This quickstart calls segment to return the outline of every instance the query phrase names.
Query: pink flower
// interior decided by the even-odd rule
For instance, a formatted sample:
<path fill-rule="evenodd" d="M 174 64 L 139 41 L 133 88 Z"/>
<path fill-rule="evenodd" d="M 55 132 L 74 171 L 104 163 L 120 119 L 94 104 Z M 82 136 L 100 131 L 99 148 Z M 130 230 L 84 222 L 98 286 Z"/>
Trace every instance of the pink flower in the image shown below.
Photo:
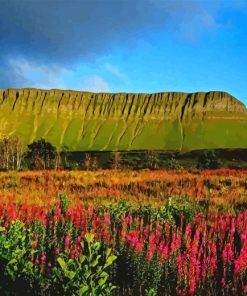
<path fill-rule="evenodd" d="M 94 208 L 93 207 L 89 207 L 88 210 L 89 216 L 92 217 L 94 212 Z"/>
<path fill-rule="evenodd" d="M 57 256 L 60 252 L 60 249 L 61 248 L 57 247 L 55 249 L 55 253 Z"/>
<path fill-rule="evenodd" d="M 65 240 L 65 248 L 68 248 L 70 244 L 70 236 L 68 235 L 66 235 Z"/>
<path fill-rule="evenodd" d="M 139 241 L 139 242 L 136 243 L 135 248 L 137 252 L 141 252 L 143 248 L 143 243 Z"/>
<path fill-rule="evenodd" d="M 247 285 L 244 285 L 243 288 L 243 292 L 247 294 Z"/>
<path fill-rule="evenodd" d="M 147 255 L 147 260 L 150 261 L 152 259 L 154 251 L 150 249 L 147 251 L 146 257 Z"/>
<path fill-rule="evenodd" d="M 46 254 L 44 252 L 41 257 L 41 261 L 42 263 L 45 262 L 46 258 Z"/>
<path fill-rule="evenodd" d="M 110 215 L 109 213 L 104 213 L 104 220 L 107 225 L 110 225 L 111 224 Z"/>
<path fill-rule="evenodd" d="M 193 294 L 194 293 L 196 289 L 196 285 L 195 278 L 193 278 L 190 280 L 190 284 L 189 289 L 190 294 Z"/>
<path fill-rule="evenodd" d="M 126 224 L 131 224 L 132 222 L 132 217 L 133 216 L 129 215 L 125 217 L 124 220 Z"/>
<path fill-rule="evenodd" d="M 221 280 L 221 284 L 223 288 L 226 286 L 225 278 L 223 277 Z"/>

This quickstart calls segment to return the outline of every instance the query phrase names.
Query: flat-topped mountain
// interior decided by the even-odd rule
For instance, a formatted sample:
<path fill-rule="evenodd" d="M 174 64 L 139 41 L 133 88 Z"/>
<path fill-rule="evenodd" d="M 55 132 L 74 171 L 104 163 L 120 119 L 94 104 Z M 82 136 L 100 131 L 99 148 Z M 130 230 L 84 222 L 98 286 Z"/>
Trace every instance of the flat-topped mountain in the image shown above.
<path fill-rule="evenodd" d="M 202 92 L 192 93 L 166 92 L 150 94 L 122 93 L 98 93 L 58 90 L 20 89 L 0 90 L 0 137 L 12 135 L 20 135 L 28 144 L 37 139 L 44 138 L 59 148 L 66 146 L 72 151 L 95 150 L 186 150 L 220 148 L 247 148 L 247 109 L 242 103 L 228 93 L 214 91 L 206 93 Z"/>

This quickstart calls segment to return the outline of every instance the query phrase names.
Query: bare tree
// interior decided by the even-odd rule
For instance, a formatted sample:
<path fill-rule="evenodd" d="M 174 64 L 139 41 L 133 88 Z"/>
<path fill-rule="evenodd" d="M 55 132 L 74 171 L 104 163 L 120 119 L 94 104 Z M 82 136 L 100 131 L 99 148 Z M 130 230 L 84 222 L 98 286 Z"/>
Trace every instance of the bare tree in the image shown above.
<path fill-rule="evenodd" d="M 151 151 L 147 151 L 145 157 L 146 155 L 145 160 L 146 158 L 147 167 L 153 169 L 157 169 L 159 166 L 159 153 L 155 151 L 149 150 Z"/>
<path fill-rule="evenodd" d="M 96 156 L 92 156 L 91 153 L 86 153 L 85 156 L 83 164 L 83 167 L 87 170 L 97 170 L 98 167 L 98 163 L 97 158 Z"/>
<path fill-rule="evenodd" d="M 122 165 L 122 159 L 123 161 L 121 153 L 119 151 L 115 151 L 111 153 L 111 168 L 116 170 L 117 169 L 121 169 Z"/>
<path fill-rule="evenodd" d="M 7 138 L 3 138 L 0 143 L 0 160 L 1 168 L 7 170 L 9 169 L 9 165 L 10 151 L 9 139 Z"/>
<path fill-rule="evenodd" d="M 61 156 L 61 152 L 60 150 L 56 150 L 55 155 L 54 166 L 56 170 L 61 169 L 63 166 L 62 158 Z"/>
<path fill-rule="evenodd" d="M 92 158 L 91 160 L 91 154 L 90 153 L 86 153 L 85 155 L 84 164 L 83 162 L 84 167 L 86 170 L 90 170 Z"/>
<path fill-rule="evenodd" d="M 14 166 L 18 171 L 21 167 L 21 164 L 26 152 L 26 146 L 23 141 L 22 141 L 20 137 L 16 137 L 12 140 L 15 147 L 14 151 L 15 159 L 14 164 L 15 162 Z"/>
<path fill-rule="evenodd" d="M 92 156 L 91 167 L 92 170 L 97 170 L 98 168 L 98 161 L 96 156 Z"/>
<path fill-rule="evenodd" d="M 20 137 L 16 136 L 11 136 L 13 137 L 7 137 L 1 140 L 0 143 L 0 166 L 2 169 L 9 170 L 9 169 L 13 170 L 17 169 L 17 170 L 21 168 L 21 164 L 24 156 L 25 155 L 26 147 Z"/>

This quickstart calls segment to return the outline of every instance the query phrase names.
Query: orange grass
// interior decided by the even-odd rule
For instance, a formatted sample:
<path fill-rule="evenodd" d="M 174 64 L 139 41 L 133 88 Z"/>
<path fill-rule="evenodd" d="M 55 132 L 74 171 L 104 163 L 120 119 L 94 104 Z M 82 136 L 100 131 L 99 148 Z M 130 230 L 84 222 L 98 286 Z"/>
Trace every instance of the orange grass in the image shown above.
<path fill-rule="evenodd" d="M 69 196 L 73 204 L 83 203 L 85 205 L 108 205 L 113 203 L 117 203 L 120 199 L 125 199 L 134 207 L 151 204 L 158 207 L 163 206 L 167 201 L 169 197 L 180 199 L 188 198 L 192 201 L 196 203 L 207 201 L 211 210 L 218 210 L 219 207 L 224 210 L 231 211 L 236 204 L 243 204 L 247 202 L 247 170 L 223 170 L 201 171 L 155 171 L 143 170 L 139 171 L 131 170 L 109 170 L 87 171 L 35 171 L 0 173 L 0 197 L 3 198 L 13 195 L 16 202 L 22 202 L 26 196 L 29 204 L 47 205 L 48 200 L 52 203 L 56 201 L 60 193 L 64 192 Z"/>

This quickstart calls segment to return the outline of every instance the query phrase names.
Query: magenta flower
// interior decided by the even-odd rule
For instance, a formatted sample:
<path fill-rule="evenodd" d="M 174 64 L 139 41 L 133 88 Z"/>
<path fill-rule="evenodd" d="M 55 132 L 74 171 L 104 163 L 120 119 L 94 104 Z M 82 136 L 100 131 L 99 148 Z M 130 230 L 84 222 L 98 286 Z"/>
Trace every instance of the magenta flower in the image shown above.
<path fill-rule="evenodd" d="M 60 249 L 61 248 L 57 247 L 55 249 L 55 253 L 57 256 L 60 252 Z"/>
<path fill-rule="evenodd" d="M 68 235 L 66 235 L 65 240 L 65 248 L 68 248 L 70 244 L 70 236 Z"/>

